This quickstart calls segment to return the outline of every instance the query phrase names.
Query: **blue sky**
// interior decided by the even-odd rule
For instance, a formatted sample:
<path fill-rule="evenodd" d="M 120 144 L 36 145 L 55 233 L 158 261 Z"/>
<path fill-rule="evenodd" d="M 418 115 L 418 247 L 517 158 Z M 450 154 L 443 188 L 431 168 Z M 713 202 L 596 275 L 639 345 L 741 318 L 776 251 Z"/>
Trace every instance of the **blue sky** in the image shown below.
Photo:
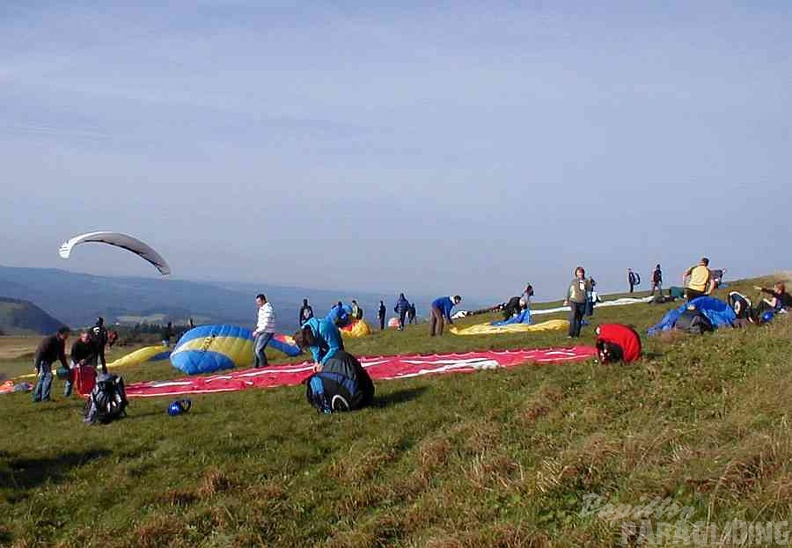
<path fill-rule="evenodd" d="M 738 278 L 788 268 L 792 109 L 792 5 L 788 2 L 461 2 L 425 3 L 210 1 L 191 2 L 5 2 L 0 12 L 0 155 L 3 166 L 1 264 L 63 268 L 101 274 L 157 275 L 154 270 L 122 251 L 85 245 L 66 262 L 57 256 L 58 246 L 71 235 L 91 230 L 121 230 L 148 241 L 169 259 L 175 277 L 426 294 L 456 293 L 495 300 L 518 293 L 530 279 L 540 298 L 559 298 L 577 263 L 585 266 L 604 290 L 623 289 L 628 266 L 645 275 L 660 261 L 670 282 L 703 254 Z"/>

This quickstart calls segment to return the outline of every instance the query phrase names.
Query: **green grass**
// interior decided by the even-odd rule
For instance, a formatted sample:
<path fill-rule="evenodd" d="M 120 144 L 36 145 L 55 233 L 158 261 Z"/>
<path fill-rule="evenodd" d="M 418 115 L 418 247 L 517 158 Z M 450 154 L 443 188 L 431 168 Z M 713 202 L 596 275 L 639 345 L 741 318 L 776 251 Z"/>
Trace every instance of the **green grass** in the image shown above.
<path fill-rule="evenodd" d="M 602 366 L 591 362 L 378 382 L 378 405 L 355 413 L 319 416 L 306 404 L 301 386 L 194 397 L 191 413 L 171 419 L 165 412 L 170 399 L 132 400 L 128 418 L 106 426 L 87 427 L 81 423 L 82 403 L 70 399 L 34 407 L 27 394 L 0 395 L 0 517 L 0 545 L 127 546 L 447 546 L 608 545 L 620 542 L 619 528 L 593 515 L 581 516 L 584 495 L 597 494 L 614 503 L 639 504 L 643 497 L 670 497 L 681 506 L 692 506 L 698 520 L 722 524 L 734 518 L 760 522 L 787 520 L 792 500 L 792 439 L 790 435 L 792 324 L 785 316 L 768 327 L 722 331 L 702 337 L 674 336 L 645 339 L 646 358 L 631 366 Z M 388 331 L 348 343 L 351 351 L 361 355 L 567 345 L 565 333 L 430 338 L 423 324 L 400 332 Z M 619 320 L 645 330 L 673 306 L 638 305 L 597 310 L 593 324 Z M 124 369 L 126 381 L 178 376 L 170 367 Z M 3 368 L 30 367 L 27 360 L 3 362 Z M 581 341 L 592 342 L 591 327 Z M 485 321 L 478 315 L 462 324 Z"/>

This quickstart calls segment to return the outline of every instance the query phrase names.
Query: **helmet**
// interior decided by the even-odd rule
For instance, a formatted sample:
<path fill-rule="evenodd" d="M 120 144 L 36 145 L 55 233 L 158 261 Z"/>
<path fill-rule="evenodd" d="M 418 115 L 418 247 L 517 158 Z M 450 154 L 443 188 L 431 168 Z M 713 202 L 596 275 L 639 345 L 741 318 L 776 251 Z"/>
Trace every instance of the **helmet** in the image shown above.
<path fill-rule="evenodd" d="M 175 400 L 169 405 L 168 410 L 168 414 L 171 416 L 176 416 L 187 412 L 191 407 L 191 400 L 187 399 L 181 400 Z"/>

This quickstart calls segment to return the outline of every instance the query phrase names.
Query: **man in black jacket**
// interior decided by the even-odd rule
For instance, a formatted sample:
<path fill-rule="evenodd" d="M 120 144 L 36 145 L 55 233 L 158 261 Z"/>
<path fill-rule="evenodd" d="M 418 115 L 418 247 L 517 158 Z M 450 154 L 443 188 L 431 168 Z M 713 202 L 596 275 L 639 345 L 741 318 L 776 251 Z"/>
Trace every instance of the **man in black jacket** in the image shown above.
<path fill-rule="evenodd" d="M 379 305 L 377 318 L 378 317 L 381 332 L 383 329 L 384 331 L 386 312 L 386 308 L 383 301 L 381 300 Z"/>
<path fill-rule="evenodd" d="M 52 364 L 58 359 L 64 367 L 68 369 L 68 365 L 65 354 L 65 343 L 69 336 L 70 332 L 69 327 L 63 326 L 54 334 L 46 337 L 41 341 L 36 350 L 34 356 L 34 366 L 38 379 L 34 390 L 33 397 L 33 402 L 50 401 L 51 397 L 52 371 Z"/>
<path fill-rule="evenodd" d="M 108 332 L 105 326 L 103 317 L 98 317 L 96 323 L 92 329 L 91 334 L 91 340 L 95 349 L 95 353 L 94 364 L 101 365 L 102 373 L 107 374 L 107 368 L 105 354 L 105 348 L 108 342 Z"/>
<path fill-rule="evenodd" d="M 314 313 L 311 306 L 309 305 L 307 297 L 305 298 L 299 312 L 299 316 L 298 325 L 301 327 L 307 321 L 314 317 Z"/>

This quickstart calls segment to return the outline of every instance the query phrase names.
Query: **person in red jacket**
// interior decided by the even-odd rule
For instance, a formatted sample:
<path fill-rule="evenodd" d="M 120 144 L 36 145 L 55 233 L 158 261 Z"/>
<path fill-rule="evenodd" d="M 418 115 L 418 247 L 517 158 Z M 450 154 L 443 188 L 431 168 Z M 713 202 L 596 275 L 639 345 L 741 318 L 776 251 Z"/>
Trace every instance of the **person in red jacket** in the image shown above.
<path fill-rule="evenodd" d="M 600 359 L 604 363 L 609 363 L 620 361 L 627 363 L 633 362 L 641 357 L 642 351 L 640 337 L 634 329 L 628 326 L 620 324 L 603 324 L 596 328 L 596 345 Z"/>

